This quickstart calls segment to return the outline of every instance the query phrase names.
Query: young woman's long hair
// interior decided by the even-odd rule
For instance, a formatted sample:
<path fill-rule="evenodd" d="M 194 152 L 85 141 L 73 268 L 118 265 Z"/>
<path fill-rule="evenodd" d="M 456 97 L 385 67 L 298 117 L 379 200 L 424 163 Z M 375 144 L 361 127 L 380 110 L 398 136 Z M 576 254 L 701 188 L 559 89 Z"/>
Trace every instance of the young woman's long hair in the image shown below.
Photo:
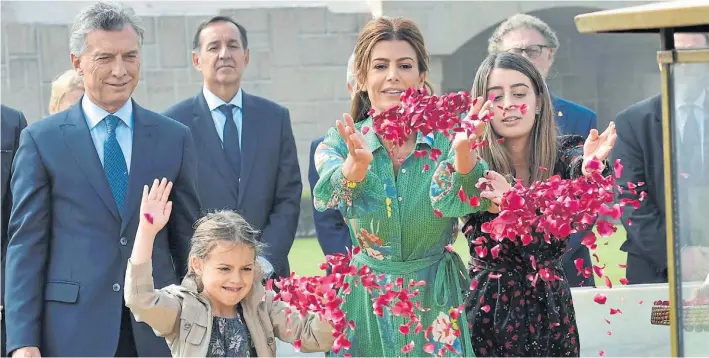
<path fill-rule="evenodd" d="M 360 121 L 366 119 L 371 108 L 371 103 L 366 90 L 362 85 L 366 83 L 368 70 L 371 62 L 371 53 L 375 45 L 380 41 L 402 40 L 408 42 L 416 51 L 419 73 L 428 73 L 429 57 L 423 37 L 416 23 L 406 18 L 400 17 L 393 18 L 385 17 L 379 17 L 368 22 L 359 34 L 354 50 L 355 58 L 353 68 L 353 74 L 357 81 L 357 89 L 352 101 L 350 114 L 355 121 Z M 426 81 L 424 85 L 429 95 L 433 94 L 433 87 Z"/>
<path fill-rule="evenodd" d="M 558 154 L 557 144 L 558 130 L 556 124 L 552 100 L 543 77 L 533 64 L 523 57 L 512 53 L 503 52 L 489 55 L 482 63 L 476 72 L 472 90 L 473 97 L 479 97 L 487 98 L 488 79 L 493 69 L 507 69 L 520 72 L 530 79 L 538 101 L 541 105 L 540 110 L 536 115 L 528 142 L 528 162 L 530 174 L 528 185 L 535 181 L 542 181 L 548 179 L 553 173 Z M 515 170 L 509 152 L 505 144 L 496 142 L 501 138 L 493 129 L 491 125 L 487 125 L 483 138 L 488 141 L 488 145 L 479 148 L 480 155 L 488 163 L 489 168 L 507 177 L 512 182 L 514 178 Z"/>

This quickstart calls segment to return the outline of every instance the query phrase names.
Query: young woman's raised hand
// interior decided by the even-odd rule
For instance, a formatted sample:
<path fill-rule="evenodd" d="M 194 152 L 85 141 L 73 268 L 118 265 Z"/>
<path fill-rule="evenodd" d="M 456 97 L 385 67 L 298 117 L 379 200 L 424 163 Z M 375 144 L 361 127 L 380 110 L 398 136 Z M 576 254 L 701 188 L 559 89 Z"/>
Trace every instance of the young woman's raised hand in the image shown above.
<path fill-rule="evenodd" d="M 454 165 L 456 171 L 462 174 L 466 174 L 473 170 L 477 162 L 477 155 L 472 148 L 475 142 L 484 135 L 485 123 L 480 120 L 474 120 L 475 131 L 469 134 L 465 132 L 458 132 L 453 139 L 452 145 L 456 154 L 456 159 Z M 483 102 L 483 97 L 478 97 L 472 106 L 468 116 L 476 115 L 479 118 L 483 118 L 489 114 L 493 102 L 487 101 Z"/>
<path fill-rule="evenodd" d="M 598 130 L 594 129 L 591 130 L 589 135 L 584 144 L 583 164 L 582 168 L 585 175 L 589 175 L 591 172 L 586 169 L 589 162 L 590 162 L 595 158 L 601 162 L 605 161 L 610 154 L 616 141 L 617 136 L 614 122 L 610 122 L 605 131 L 599 135 Z"/>

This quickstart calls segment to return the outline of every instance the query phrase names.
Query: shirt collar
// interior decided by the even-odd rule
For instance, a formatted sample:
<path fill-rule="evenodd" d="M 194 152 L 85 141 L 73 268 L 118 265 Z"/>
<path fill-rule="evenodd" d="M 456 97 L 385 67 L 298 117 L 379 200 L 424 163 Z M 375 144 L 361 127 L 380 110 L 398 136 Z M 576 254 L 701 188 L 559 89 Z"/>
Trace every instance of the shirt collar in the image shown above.
<path fill-rule="evenodd" d="M 684 101 L 680 102 L 678 108 L 682 108 L 686 106 L 692 106 L 695 108 L 704 109 L 707 90 L 706 89 L 702 91 L 702 92 L 692 103 Z"/>
<path fill-rule="evenodd" d="M 206 88 L 206 86 L 203 86 L 203 94 L 210 110 L 210 111 L 214 111 L 216 109 L 220 106 L 226 103 Z M 241 109 L 242 107 L 242 99 L 243 97 L 241 87 L 229 103 Z"/>
<path fill-rule="evenodd" d="M 130 98 L 119 110 L 114 113 L 110 113 L 92 102 L 87 95 L 83 95 L 81 102 L 82 109 L 86 118 L 90 130 L 100 123 L 105 117 L 111 114 L 117 117 L 131 129 L 133 126 L 133 110 L 132 101 Z"/>

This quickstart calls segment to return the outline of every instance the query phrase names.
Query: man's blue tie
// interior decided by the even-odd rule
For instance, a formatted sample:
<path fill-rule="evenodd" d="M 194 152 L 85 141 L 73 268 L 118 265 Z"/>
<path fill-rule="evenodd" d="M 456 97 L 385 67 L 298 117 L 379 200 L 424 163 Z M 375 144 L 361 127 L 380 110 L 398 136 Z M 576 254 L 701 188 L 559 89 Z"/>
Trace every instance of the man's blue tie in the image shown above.
<path fill-rule="evenodd" d="M 236 106 L 229 104 L 224 104 L 219 106 L 219 110 L 225 115 L 226 119 L 223 131 L 223 149 L 232 168 L 237 178 L 240 178 L 241 160 L 241 154 L 239 142 L 239 135 L 237 126 L 233 118 L 233 108 Z M 238 192 L 238 181 L 237 184 L 236 182 Z"/>
<path fill-rule="evenodd" d="M 104 167 L 109 184 L 120 214 L 123 214 L 124 205 L 128 184 L 128 173 L 126 161 L 116 136 L 116 129 L 121 119 L 113 115 L 109 115 L 104 118 L 108 132 L 108 136 L 104 144 Z"/>

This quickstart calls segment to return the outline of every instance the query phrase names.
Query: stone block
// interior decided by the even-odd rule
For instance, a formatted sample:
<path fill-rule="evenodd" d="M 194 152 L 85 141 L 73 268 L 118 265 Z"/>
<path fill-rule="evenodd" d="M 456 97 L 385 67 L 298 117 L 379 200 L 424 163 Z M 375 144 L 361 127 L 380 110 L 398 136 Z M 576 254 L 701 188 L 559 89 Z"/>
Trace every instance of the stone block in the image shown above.
<path fill-rule="evenodd" d="M 316 116 L 318 105 L 317 103 L 309 102 L 286 102 L 281 104 L 289 110 L 294 132 L 294 136 L 298 132 L 307 132 L 313 130 L 314 122 Z"/>
<path fill-rule="evenodd" d="M 8 47 L 9 55 L 22 54 L 32 54 L 37 52 L 37 46 L 36 29 L 34 25 L 30 24 L 6 24 L 4 29 L 7 33 L 6 41 L 3 45 Z M 68 43 L 68 38 L 64 40 Z"/>
<path fill-rule="evenodd" d="M 274 100 L 273 95 L 274 90 L 273 89 L 274 85 L 273 85 L 272 81 L 242 81 L 241 86 L 243 91 L 262 97 L 272 100 Z"/>
<path fill-rule="evenodd" d="M 176 86 L 176 99 L 175 103 L 182 101 L 186 99 L 194 97 L 201 89 L 201 84 L 186 83 L 184 84 L 180 84 Z"/>
<path fill-rule="evenodd" d="M 60 74 L 71 68 L 69 44 L 69 28 L 64 25 L 38 25 L 37 31 L 39 40 L 40 56 L 40 63 L 42 71 L 42 76 L 41 80 L 44 82 L 50 82 Z"/>
<path fill-rule="evenodd" d="M 354 49 L 354 46 L 357 39 L 357 34 L 348 34 L 304 35 L 299 40 L 298 52 L 299 64 L 304 66 L 319 65 L 338 65 L 342 66 L 343 77 L 346 72 L 347 62 Z"/>
<path fill-rule="evenodd" d="M 334 127 L 336 120 L 341 120 L 344 113 L 349 113 L 351 104 L 349 100 L 345 101 L 334 101 L 324 102 L 319 105 L 315 114 L 313 121 L 320 129 L 316 131 L 317 137 L 324 135 L 327 130 L 331 127 Z"/>
<path fill-rule="evenodd" d="M 243 77 L 244 80 L 261 80 L 270 78 L 270 70 L 271 66 L 270 61 L 270 51 L 256 51 L 252 50 L 250 53 L 250 58 L 248 67 L 245 70 Z"/>
<path fill-rule="evenodd" d="M 308 101 L 329 101 L 334 98 L 335 84 L 342 84 L 342 69 L 338 67 L 273 67 L 271 70 L 271 78 L 274 84 L 274 98 L 278 101 L 307 102 Z M 341 90 L 339 85 L 336 90 Z"/>
<path fill-rule="evenodd" d="M 254 32 L 248 34 L 249 47 L 252 51 L 257 50 L 270 50 L 270 37 L 268 32 Z"/>
<path fill-rule="evenodd" d="M 182 68 L 187 66 L 188 62 L 188 42 L 185 29 L 185 18 L 181 16 L 165 16 L 157 18 L 157 43 L 160 54 L 160 64 L 162 68 Z"/>
<path fill-rule="evenodd" d="M 596 71 L 596 67 L 587 67 L 586 70 L 588 74 L 584 75 L 578 74 L 569 74 L 561 76 L 560 75 L 564 91 L 564 97 L 571 101 L 578 102 L 591 99 L 594 100 L 598 97 L 598 91 Z"/>
<path fill-rule="evenodd" d="M 298 15 L 299 29 L 299 33 L 310 34 L 314 33 L 319 34 L 327 32 L 327 25 L 326 14 L 328 11 L 326 7 L 298 7 L 300 8 L 291 9 Z"/>
<path fill-rule="evenodd" d="M 154 17 L 148 17 L 144 16 L 140 18 L 144 29 L 143 45 L 151 44 L 155 44 L 156 40 L 156 36 L 155 19 Z"/>
<path fill-rule="evenodd" d="M 152 107 L 148 100 L 147 91 L 147 86 L 144 78 L 139 82 L 131 96 L 131 98 L 143 107 L 152 111 L 156 111 Z"/>
<path fill-rule="evenodd" d="M 154 70 L 160 68 L 160 56 L 159 49 L 157 44 L 147 44 L 142 47 L 141 58 L 141 68 L 148 70 Z"/>
<path fill-rule="evenodd" d="M 176 103 L 176 98 L 174 81 L 174 77 L 172 71 L 166 70 L 158 70 L 154 71 L 146 71 L 145 81 L 147 94 L 147 101 L 152 111 L 162 112 L 170 106 Z"/>
<path fill-rule="evenodd" d="M 41 102 L 39 103 L 41 111 L 41 116 L 43 117 L 49 115 L 49 103 L 51 95 L 51 83 L 42 83 L 39 88 L 41 100 Z"/>
<path fill-rule="evenodd" d="M 327 33 L 359 33 L 361 30 L 361 14 L 355 13 L 334 13 L 327 11 L 326 15 Z"/>
<path fill-rule="evenodd" d="M 0 64 L 4 66 L 7 62 L 9 56 L 8 55 L 8 46 L 4 46 L 0 47 Z M 1 31 L 0 32 L 1 43 L 3 44 L 7 44 L 8 43 L 7 36 L 7 31 L 5 26 L 3 26 Z"/>
<path fill-rule="evenodd" d="M 243 8 L 241 9 L 231 9 L 219 11 L 220 15 L 229 16 L 245 28 L 250 41 L 250 33 L 255 32 L 267 32 L 269 28 L 269 8 Z"/>
<path fill-rule="evenodd" d="M 0 66 L 0 82 L 2 85 L 3 86 L 8 86 L 9 84 L 8 71 L 8 66 L 4 64 Z"/>
<path fill-rule="evenodd" d="M 271 60 L 273 66 L 297 66 L 299 63 L 294 63 L 298 58 L 294 55 L 298 53 L 300 45 L 297 31 L 295 31 L 299 26 L 298 17 L 292 9 L 278 8 L 271 10 L 270 32 L 269 30 L 272 53 Z"/>
<path fill-rule="evenodd" d="M 200 24 L 205 21 L 209 20 L 213 16 L 188 16 L 186 19 L 186 27 L 185 31 L 186 31 L 187 46 L 190 53 L 193 49 L 194 45 L 194 39 L 197 30 Z"/>
<path fill-rule="evenodd" d="M 33 87 L 15 88 L 17 87 L 2 87 L 2 103 L 18 110 L 22 111 L 29 124 L 38 121 L 44 117 L 42 107 L 46 107 L 46 104 L 39 104 L 40 92 L 39 86 L 38 84 Z"/>
<path fill-rule="evenodd" d="M 27 87 L 27 78 L 26 74 L 31 66 L 31 62 L 36 62 L 36 60 L 24 59 L 9 59 L 8 70 L 9 74 L 8 79 L 8 86 L 16 90 Z M 35 66 L 35 72 L 36 70 L 36 64 Z"/>

